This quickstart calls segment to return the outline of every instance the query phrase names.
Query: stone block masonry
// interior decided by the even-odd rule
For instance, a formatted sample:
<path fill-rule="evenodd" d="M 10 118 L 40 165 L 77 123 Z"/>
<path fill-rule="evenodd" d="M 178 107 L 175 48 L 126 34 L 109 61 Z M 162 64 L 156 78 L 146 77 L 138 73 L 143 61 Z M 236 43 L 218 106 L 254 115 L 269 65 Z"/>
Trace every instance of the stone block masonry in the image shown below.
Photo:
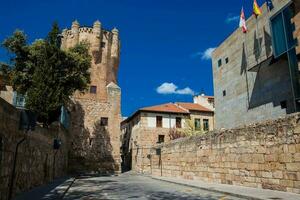
<path fill-rule="evenodd" d="M 296 193 L 300 194 L 300 114 L 298 113 L 279 119 L 251 125 L 234 129 L 211 132 L 205 135 L 176 140 L 170 143 L 153 148 L 151 155 L 151 170 L 153 175 L 159 176 L 174 177 L 226 184 L 236 185 L 259 188 L 277 190 Z M 155 150 L 161 148 L 161 156 Z"/>
<path fill-rule="evenodd" d="M 70 141 L 70 154 L 69 171 L 72 173 L 89 173 L 112 174 L 120 172 L 120 133 L 121 111 L 120 107 L 121 97 L 121 90 L 117 85 L 117 74 L 119 65 L 120 47 L 119 31 L 115 28 L 110 31 L 104 30 L 101 23 L 97 20 L 92 27 L 81 27 L 77 21 L 73 21 L 71 29 L 65 29 L 62 33 L 62 43 L 61 48 L 65 50 L 73 47 L 80 42 L 84 42 L 89 44 L 89 53 L 92 58 L 90 70 L 91 82 L 88 90 L 83 93 L 77 92 L 73 95 L 71 104 L 69 108 L 71 112 L 71 123 L 70 130 L 71 134 Z"/>
<path fill-rule="evenodd" d="M 21 192 L 26 191 L 32 188 L 46 183 L 54 179 L 52 178 L 64 176 L 67 170 L 67 151 L 68 145 L 66 141 L 67 136 L 66 131 L 60 128 L 59 124 L 54 124 L 47 129 L 39 127 L 36 128 L 36 130 L 25 135 L 23 131 L 18 130 L 19 124 L 20 112 L 7 102 L 0 98 L 0 200 L 7 200 L 9 189 L 16 145 L 20 140 L 26 136 L 26 139 L 19 147 L 17 158 L 16 167 L 15 179 L 13 187 L 13 196 Z M 59 150 L 53 150 L 53 140 L 56 138 L 61 139 L 62 145 Z"/>

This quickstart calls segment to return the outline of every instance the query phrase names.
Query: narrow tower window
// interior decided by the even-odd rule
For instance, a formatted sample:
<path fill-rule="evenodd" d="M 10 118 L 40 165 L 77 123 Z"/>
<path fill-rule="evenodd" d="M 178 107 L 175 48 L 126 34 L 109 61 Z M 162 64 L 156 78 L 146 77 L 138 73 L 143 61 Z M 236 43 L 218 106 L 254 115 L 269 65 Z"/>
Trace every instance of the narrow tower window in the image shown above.
<path fill-rule="evenodd" d="M 106 117 L 101 117 L 100 124 L 102 126 L 108 126 L 108 118 Z"/>
<path fill-rule="evenodd" d="M 97 86 L 90 86 L 90 93 L 95 94 L 97 93 Z"/>
<path fill-rule="evenodd" d="M 218 67 L 221 67 L 222 65 L 222 59 L 219 59 L 218 62 Z"/>

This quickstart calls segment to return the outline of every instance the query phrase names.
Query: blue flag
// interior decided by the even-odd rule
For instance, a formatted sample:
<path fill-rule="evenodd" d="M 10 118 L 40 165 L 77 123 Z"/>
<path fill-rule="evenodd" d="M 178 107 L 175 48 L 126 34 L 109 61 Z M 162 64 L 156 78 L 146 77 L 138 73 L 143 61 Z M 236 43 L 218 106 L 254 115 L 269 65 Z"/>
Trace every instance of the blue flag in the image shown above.
<path fill-rule="evenodd" d="M 268 8 L 270 9 L 268 10 L 272 10 L 274 7 L 272 1 L 273 0 L 266 0 Z"/>

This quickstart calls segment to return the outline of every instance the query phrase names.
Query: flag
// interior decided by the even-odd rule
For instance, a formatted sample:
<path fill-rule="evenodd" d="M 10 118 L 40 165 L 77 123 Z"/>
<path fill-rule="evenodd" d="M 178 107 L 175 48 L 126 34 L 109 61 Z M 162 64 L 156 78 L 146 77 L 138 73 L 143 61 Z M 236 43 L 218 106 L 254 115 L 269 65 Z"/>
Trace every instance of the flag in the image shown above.
<path fill-rule="evenodd" d="M 246 19 L 245 18 L 244 10 L 242 7 L 240 18 L 240 22 L 239 27 L 241 27 L 243 32 L 243 33 L 247 33 Z"/>
<path fill-rule="evenodd" d="M 274 8 L 272 0 L 266 0 L 269 11 L 270 11 Z"/>
<path fill-rule="evenodd" d="M 253 5 L 253 13 L 256 17 L 262 14 L 262 11 L 258 4 L 256 0 L 254 0 Z"/>

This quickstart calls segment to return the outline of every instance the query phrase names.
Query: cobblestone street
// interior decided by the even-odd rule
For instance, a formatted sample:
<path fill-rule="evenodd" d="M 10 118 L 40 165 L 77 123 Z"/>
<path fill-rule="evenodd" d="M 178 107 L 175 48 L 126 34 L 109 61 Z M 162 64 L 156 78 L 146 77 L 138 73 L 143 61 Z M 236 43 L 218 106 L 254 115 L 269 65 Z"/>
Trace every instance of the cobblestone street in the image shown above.
<path fill-rule="evenodd" d="M 61 199 L 66 200 L 123 200 L 130 199 L 153 200 L 232 200 L 238 200 L 243 199 L 215 192 L 212 192 L 195 188 L 153 179 L 149 177 L 125 173 L 119 176 L 105 177 L 93 177 L 89 176 L 78 178 L 73 181 L 75 179 L 59 180 L 50 184 L 39 187 L 18 196 L 15 200 L 57 200 Z"/>
<path fill-rule="evenodd" d="M 195 199 L 204 200 L 213 200 L 217 199 L 228 200 L 230 199 L 235 200 L 239 199 L 239 198 L 227 196 L 222 194 L 216 193 L 211 192 L 190 187 L 183 186 L 152 179 L 148 177 L 133 175 L 124 174 L 117 177 L 89 177 L 77 179 L 65 195 L 63 199 L 69 200 L 78 199 L 82 200 L 103 199 L 152 199 L 150 200 L 159 199 L 168 199 L 173 200 L 177 199 L 184 200 L 191 200 Z"/>

